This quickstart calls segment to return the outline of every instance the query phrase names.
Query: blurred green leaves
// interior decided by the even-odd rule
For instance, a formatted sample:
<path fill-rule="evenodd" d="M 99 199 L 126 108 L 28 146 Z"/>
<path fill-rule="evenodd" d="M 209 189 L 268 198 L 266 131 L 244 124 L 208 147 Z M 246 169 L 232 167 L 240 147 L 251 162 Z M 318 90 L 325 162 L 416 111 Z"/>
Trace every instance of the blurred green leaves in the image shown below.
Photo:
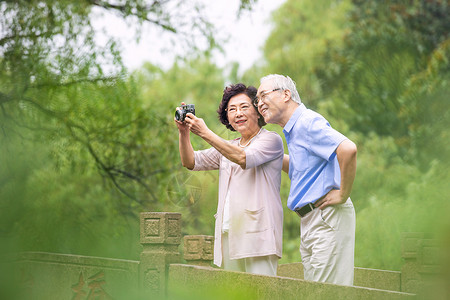
<path fill-rule="evenodd" d="M 212 32 L 213 28 L 198 2 L 173 1 L 0 1 L 0 66 L 0 155 L 2 167 L 0 171 L 0 197 L 2 208 L 0 218 L 5 223 L 1 233 L 2 245 L 11 245 L 10 250 L 28 250 L 62 252 L 119 257 L 137 257 L 139 251 L 137 221 L 139 211 L 160 210 L 166 205 L 167 182 L 172 174 L 180 169 L 177 150 L 176 129 L 173 135 L 168 133 L 175 128 L 172 114 L 179 101 L 171 101 L 169 90 L 153 93 L 144 101 L 145 92 L 140 88 L 149 82 L 137 81 L 127 73 L 121 61 L 119 43 L 110 37 L 103 46 L 96 44 L 91 18 L 93 10 L 116 13 L 127 21 L 140 23 L 147 22 L 162 30 L 171 32 L 177 41 L 189 49 L 188 54 L 204 49 L 206 53 L 216 46 Z M 184 94 L 196 86 L 180 88 Z M 197 44 L 206 39 L 206 48 Z"/>

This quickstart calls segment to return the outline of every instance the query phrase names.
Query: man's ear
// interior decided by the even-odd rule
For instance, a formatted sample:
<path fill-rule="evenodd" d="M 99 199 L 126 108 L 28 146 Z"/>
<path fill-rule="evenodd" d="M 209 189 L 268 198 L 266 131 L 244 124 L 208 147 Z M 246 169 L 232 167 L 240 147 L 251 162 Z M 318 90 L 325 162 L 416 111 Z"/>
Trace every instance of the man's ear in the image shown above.
<path fill-rule="evenodd" d="M 287 90 L 283 90 L 283 96 L 284 96 L 283 100 L 284 102 L 288 102 L 291 98 L 291 91 L 286 89 Z"/>

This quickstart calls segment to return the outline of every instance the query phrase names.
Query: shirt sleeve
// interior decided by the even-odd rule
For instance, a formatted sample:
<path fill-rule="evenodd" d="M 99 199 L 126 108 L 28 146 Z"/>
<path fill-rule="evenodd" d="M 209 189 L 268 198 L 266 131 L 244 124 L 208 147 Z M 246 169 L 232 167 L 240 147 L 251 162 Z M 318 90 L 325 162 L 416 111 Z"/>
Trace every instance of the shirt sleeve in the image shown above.
<path fill-rule="evenodd" d="M 276 159 L 284 154 L 283 142 L 280 136 L 275 132 L 267 132 L 262 133 L 245 149 L 246 157 L 246 169 L 252 168 Z"/>
<path fill-rule="evenodd" d="M 347 137 L 342 134 L 331 127 L 327 120 L 321 116 L 319 116 L 312 119 L 309 128 L 308 143 L 312 152 L 319 156 L 328 161 L 334 157 L 334 153 L 336 149 Z"/>
<path fill-rule="evenodd" d="M 193 169 L 194 171 L 213 170 L 219 169 L 220 165 L 220 160 L 222 156 L 222 154 L 214 148 L 209 148 L 209 149 L 197 151 L 194 151 L 194 154 L 195 164 Z"/>

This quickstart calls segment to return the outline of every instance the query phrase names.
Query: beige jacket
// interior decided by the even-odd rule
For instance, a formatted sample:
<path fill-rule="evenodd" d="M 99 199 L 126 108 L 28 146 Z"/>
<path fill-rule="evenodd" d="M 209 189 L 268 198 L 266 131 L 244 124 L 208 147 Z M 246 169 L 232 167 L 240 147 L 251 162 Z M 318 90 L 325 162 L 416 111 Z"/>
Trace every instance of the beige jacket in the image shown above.
<path fill-rule="evenodd" d="M 272 255 L 282 256 L 282 235 L 283 213 L 280 195 L 281 173 L 284 149 L 281 137 L 276 133 L 262 129 L 248 147 L 244 148 L 246 155 L 246 168 L 242 169 L 239 165 L 230 161 L 214 148 L 195 152 L 195 165 L 194 170 L 210 170 L 219 169 L 219 195 L 215 226 L 214 263 L 218 266 L 222 266 L 222 232 L 223 214 L 226 194 L 230 189 L 230 226 L 228 235 L 229 239 L 230 257 L 232 259 Z M 229 141 L 234 144 L 238 144 L 239 139 Z"/>

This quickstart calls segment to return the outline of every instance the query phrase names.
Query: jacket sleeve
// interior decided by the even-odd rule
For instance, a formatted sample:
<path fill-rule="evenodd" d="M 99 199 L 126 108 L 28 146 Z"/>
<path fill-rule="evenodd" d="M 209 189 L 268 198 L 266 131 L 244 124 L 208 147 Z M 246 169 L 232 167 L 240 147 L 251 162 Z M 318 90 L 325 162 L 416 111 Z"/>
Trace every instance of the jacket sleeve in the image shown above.
<path fill-rule="evenodd" d="M 259 136 L 245 149 L 246 157 L 246 169 L 252 168 L 276 159 L 284 155 L 283 142 L 280 136 L 275 132 L 266 131 Z"/>
<path fill-rule="evenodd" d="M 199 151 L 195 151 L 194 154 L 195 164 L 193 169 L 194 171 L 213 170 L 219 169 L 220 165 L 220 161 L 222 156 L 223 155 L 214 148 L 210 148 L 208 149 Z"/>

